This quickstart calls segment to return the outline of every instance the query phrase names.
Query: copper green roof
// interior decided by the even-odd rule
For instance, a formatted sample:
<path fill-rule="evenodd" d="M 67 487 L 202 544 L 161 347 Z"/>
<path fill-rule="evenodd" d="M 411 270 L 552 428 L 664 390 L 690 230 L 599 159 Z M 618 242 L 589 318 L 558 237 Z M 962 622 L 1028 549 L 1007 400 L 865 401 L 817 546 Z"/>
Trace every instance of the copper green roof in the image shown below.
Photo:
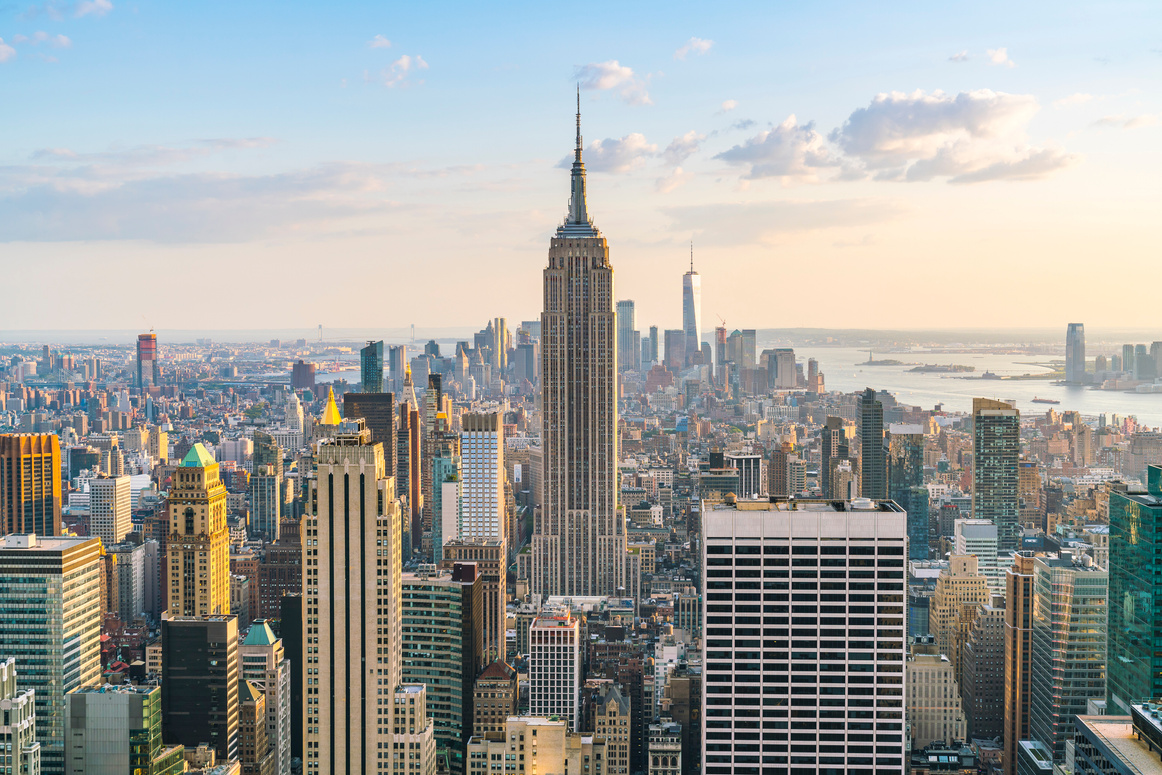
<path fill-rule="evenodd" d="M 215 460 L 201 443 L 196 443 L 190 449 L 182 461 L 181 467 L 194 467 L 205 468 L 216 464 Z"/>
<path fill-rule="evenodd" d="M 277 638 L 265 620 L 256 620 L 250 627 L 242 645 L 258 645 L 265 646 L 270 645 L 276 642 Z"/>

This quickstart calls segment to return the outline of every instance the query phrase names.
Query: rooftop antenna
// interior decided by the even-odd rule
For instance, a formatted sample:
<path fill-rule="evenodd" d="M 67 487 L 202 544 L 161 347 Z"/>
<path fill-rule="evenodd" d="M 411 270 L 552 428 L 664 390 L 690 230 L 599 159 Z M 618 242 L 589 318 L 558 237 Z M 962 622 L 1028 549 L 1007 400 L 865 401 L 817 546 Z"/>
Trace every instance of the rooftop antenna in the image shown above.
<path fill-rule="evenodd" d="M 693 259 L 693 241 L 691 237 L 690 244 L 690 272 L 692 273 L 694 272 Z"/>

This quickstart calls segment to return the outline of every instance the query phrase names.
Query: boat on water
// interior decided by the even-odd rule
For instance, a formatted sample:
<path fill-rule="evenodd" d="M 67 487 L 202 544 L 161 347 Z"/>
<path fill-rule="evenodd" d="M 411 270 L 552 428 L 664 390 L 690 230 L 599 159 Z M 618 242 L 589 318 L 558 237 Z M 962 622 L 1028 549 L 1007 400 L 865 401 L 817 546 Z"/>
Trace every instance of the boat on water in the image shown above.
<path fill-rule="evenodd" d="M 1061 402 L 1059 400 L 1048 398 L 1035 397 L 1032 401 L 1032 403 L 1049 404 L 1058 404 Z"/>

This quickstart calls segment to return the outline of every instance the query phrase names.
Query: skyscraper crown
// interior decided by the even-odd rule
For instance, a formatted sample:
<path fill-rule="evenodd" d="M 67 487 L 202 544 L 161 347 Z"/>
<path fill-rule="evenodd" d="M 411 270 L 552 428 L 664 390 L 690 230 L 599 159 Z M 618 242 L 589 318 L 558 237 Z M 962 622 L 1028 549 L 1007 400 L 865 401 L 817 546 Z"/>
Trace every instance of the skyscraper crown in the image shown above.
<path fill-rule="evenodd" d="M 582 159 L 582 146 L 579 85 L 578 87 L 577 98 L 575 156 L 571 172 L 571 192 L 568 213 L 564 223 L 557 230 L 557 237 L 597 237 L 601 235 L 592 224 L 587 212 L 586 192 L 585 188 L 586 180 L 585 168 Z"/>

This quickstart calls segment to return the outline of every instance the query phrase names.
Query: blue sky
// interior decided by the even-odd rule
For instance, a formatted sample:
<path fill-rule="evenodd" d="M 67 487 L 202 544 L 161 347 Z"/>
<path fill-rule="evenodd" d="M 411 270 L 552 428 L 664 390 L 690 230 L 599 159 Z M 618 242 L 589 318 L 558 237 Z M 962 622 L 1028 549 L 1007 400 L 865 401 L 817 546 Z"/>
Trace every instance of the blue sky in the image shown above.
<path fill-rule="evenodd" d="M 37 293 L 6 295 L 0 328 L 159 327 L 187 328 L 191 313 L 227 328 L 313 326 L 473 325 L 497 314 L 521 320 L 536 316 L 548 238 L 565 209 L 575 83 L 580 80 L 591 214 L 610 242 L 619 297 L 637 299 L 640 325 L 674 326 L 680 318 L 680 278 L 693 237 L 708 323 L 721 314 L 733 326 L 932 327 L 966 326 L 1151 325 L 1157 316 L 1147 305 L 1117 304 L 1117 290 L 1157 274 L 1162 114 L 1162 7 L 1152 3 L 762 3 L 570 4 L 165 3 L 84 0 L 0 7 L 0 278 Z M 1106 285 L 1114 301 L 1078 298 Z M 820 304 L 825 289 L 839 294 L 839 304 Z"/>

